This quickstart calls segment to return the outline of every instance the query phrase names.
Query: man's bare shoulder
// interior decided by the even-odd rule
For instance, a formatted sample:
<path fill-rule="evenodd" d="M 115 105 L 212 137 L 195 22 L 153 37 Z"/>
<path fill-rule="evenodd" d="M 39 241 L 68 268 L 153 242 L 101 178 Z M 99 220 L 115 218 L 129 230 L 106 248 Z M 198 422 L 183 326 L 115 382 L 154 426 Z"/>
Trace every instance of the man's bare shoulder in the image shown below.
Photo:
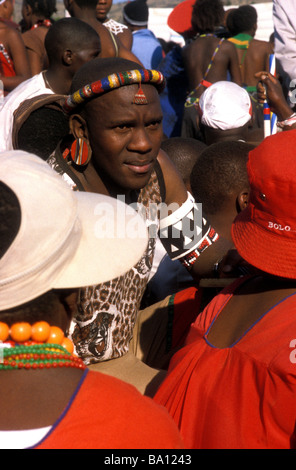
<path fill-rule="evenodd" d="M 270 53 L 272 53 L 273 52 L 271 43 L 270 43 L 267 41 L 255 39 L 254 38 L 251 44 L 252 47 L 257 48 L 259 47 L 260 49 L 265 50 Z"/>
<path fill-rule="evenodd" d="M 7 38 L 10 37 L 12 38 L 21 36 L 21 33 L 17 30 L 11 26 L 3 22 L 0 22 L 0 32 L 1 34 L 5 33 L 5 37 Z"/>

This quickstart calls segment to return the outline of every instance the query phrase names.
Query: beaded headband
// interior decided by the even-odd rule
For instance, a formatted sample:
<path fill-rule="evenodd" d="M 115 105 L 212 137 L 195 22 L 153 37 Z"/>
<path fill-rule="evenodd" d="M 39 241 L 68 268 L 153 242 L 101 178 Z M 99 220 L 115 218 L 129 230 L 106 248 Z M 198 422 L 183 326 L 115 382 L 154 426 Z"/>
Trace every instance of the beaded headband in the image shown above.
<path fill-rule="evenodd" d="M 92 98 L 96 97 L 112 90 L 128 85 L 139 84 L 139 89 L 135 96 L 134 101 L 135 104 L 147 104 L 147 100 L 143 91 L 141 88 L 141 83 L 149 83 L 155 85 L 161 93 L 165 86 L 165 79 L 162 73 L 155 70 L 142 69 L 140 70 L 133 70 L 111 74 L 97 81 L 87 85 L 67 97 L 67 98 L 63 105 L 64 111 L 69 114 L 78 106 Z"/>

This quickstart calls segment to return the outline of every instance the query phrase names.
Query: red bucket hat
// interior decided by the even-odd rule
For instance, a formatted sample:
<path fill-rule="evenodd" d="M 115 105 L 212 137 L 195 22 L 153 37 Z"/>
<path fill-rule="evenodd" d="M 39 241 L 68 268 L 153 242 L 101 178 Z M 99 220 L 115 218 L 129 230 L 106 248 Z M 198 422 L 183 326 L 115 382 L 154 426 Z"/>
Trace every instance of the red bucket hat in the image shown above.
<path fill-rule="evenodd" d="M 296 279 L 296 130 L 284 132 L 265 138 L 259 146 L 250 152 L 247 167 L 250 185 L 250 198 L 248 207 L 237 216 L 232 226 L 232 237 L 238 252 L 246 261 L 261 270 L 274 275 L 287 278 Z"/>
<path fill-rule="evenodd" d="M 187 33 L 193 31 L 191 21 L 192 13 L 194 4 L 196 0 L 185 0 L 177 5 L 171 12 L 167 19 L 167 23 L 170 28 L 174 31 L 180 34 Z"/>

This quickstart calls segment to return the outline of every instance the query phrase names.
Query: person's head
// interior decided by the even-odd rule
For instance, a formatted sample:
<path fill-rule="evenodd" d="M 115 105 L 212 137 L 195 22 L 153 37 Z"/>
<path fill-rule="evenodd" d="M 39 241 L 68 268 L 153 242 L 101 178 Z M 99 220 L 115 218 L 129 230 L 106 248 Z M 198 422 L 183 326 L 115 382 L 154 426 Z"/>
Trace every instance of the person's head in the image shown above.
<path fill-rule="evenodd" d="M 106 59 L 95 59 L 82 66 L 73 78 L 72 87 L 72 95 L 66 100 L 64 108 L 70 114 L 70 128 L 75 137 L 83 137 L 89 141 L 92 152 L 91 162 L 99 176 L 112 190 L 124 193 L 144 187 L 149 180 L 155 164 L 163 136 L 162 127 L 162 112 L 159 99 L 159 92 L 163 90 L 164 78 L 161 73 L 140 68 L 139 64 L 125 59 L 113 58 Z"/>
<path fill-rule="evenodd" d="M 249 153 L 255 146 L 244 142 L 230 141 L 225 142 L 221 142 L 211 145 L 202 152 L 192 170 L 190 180 L 192 193 L 196 201 L 202 204 L 202 209 L 210 222 L 223 237 L 231 240 L 230 232 L 232 223 L 236 215 L 247 206 L 249 193 L 249 185 L 247 171 L 247 161 Z"/>
<path fill-rule="evenodd" d="M 49 67 L 65 67 L 72 77 L 78 69 L 86 62 L 99 56 L 101 49 L 100 37 L 94 29 L 85 22 L 75 18 L 63 18 L 53 24 L 46 34 L 44 43 L 49 62 Z"/>
<path fill-rule="evenodd" d="M 0 320 L 10 324 L 21 321 L 34 322 L 42 320 L 65 329 L 75 306 L 75 295 L 70 302 L 70 294 L 75 294 L 79 287 L 105 282 L 126 272 L 141 257 L 147 246 L 147 232 L 144 221 L 130 208 L 120 201 L 98 194 L 82 192 L 73 192 L 60 176 L 38 157 L 22 151 L 11 151 L 1 153 L 0 167 Z M 117 227 L 118 214 L 125 223 Z M 120 256 L 110 258 L 110 253 L 120 252 Z"/>
<path fill-rule="evenodd" d="M 22 16 L 28 28 L 32 25 L 32 18 L 41 19 L 41 20 L 46 19 L 50 19 L 56 11 L 56 0 L 23 0 L 22 9 Z"/>
<path fill-rule="evenodd" d="M 248 33 L 253 36 L 255 35 L 257 27 L 257 12 L 256 8 L 251 5 L 243 5 L 231 11 L 231 13 L 227 19 L 227 27 L 230 32 L 234 36 L 241 33 Z"/>
<path fill-rule="evenodd" d="M 96 16 L 99 21 L 103 23 L 107 18 L 107 16 L 112 6 L 112 0 L 97 0 L 96 11 Z"/>
<path fill-rule="evenodd" d="M 191 192 L 190 181 L 191 170 L 202 152 L 206 148 L 206 144 L 196 139 L 190 138 L 177 137 L 173 137 L 163 141 L 161 145 L 162 150 L 164 150 L 173 162 L 181 175 L 187 189 L 187 190 Z"/>
<path fill-rule="evenodd" d="M 131 30 L 144 29 L 148 27 L 149 14 L 149 10 L 147 5 L 146 0 L 136 0 L 127 3 L 123 8 L 123 19 L 125 23 Z"/>
<path fill-rule="evenodd" d="M 191 21 L 194 31 L 200 33 L 213 33 L 218 26 L 222 25 L 224 17 L 224 9 L 223 4 L 221 0 L 196 0 L 193 8 Z"/>
<path fill-rule="evenodd" d="M 75 8 L 77 8 L 81 10 L 87 10 L 95 12 L 97 3 L 97 0 L 64 0 L 64 4 L 66 9 L 69 13 L 72 16 L 76 16 L 75 13 Z"/>
<path fill-rule="evenodd" d="M 225 81 L 220 81 L 215 83 L 205 90 L 200 97 L 198 110 L 200 118 L 200 126 L 205 138 L 205 142 L 209 145 L 216 142 L 226 140 L 233 140 L 246 139 L 248 130 L 252 117 L 252 107 L 250 97 L 246 90 L 233 82 Z"/>
<path fill-rule="evenodd" d="M 0 17 L 1 17 L 7 20 L 10 20 L 14 10 L 14 0 L 0 0 Z"/>
<path fill-rule="evenodd" d="M 237 215 L 232 227 L 232 237 L 238 253 L 250 264 L 261 270 L 274 276 L 285 278 L 296 279 L 296 252 L 294 251 L 296 238 L 295 196 L 296 192 L 296 162 L 295 158 L 296 130 L 286 131 L 265 138 L 261 144 L 249 153 L 247 168 L 250 185 L 249 203 L 246 210 Z"/>

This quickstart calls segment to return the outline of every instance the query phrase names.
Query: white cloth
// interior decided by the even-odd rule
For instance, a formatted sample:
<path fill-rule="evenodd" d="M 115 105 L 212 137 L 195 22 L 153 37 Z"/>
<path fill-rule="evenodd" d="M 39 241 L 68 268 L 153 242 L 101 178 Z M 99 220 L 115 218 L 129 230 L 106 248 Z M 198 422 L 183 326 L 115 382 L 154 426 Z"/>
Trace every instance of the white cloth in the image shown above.
<path fill-rule="evenodd" d="M 14 112 L 24 100 L 29 99 L 42 94 L 53 94 L 52 90 L 46 86 L 42 72 L 29 79 L 23 82 L 7 95 L 0 105 L 0 151 L 13 150 L 12 141 L 13 117 Z"/>
<path fill-rule="evenodd" d="M 0 431 L 0 449 L 4 450 L 13 449 L 24 449 L 32 447 L 41 441 L 50 430 L 51 426 L 47 427 L 29 430 L 15 431 Z"/>
<path fill-rule="evenodd" d="M 296 78 L 296 0 L 273 0 L 273 17 L 275 37 L 275 55 L 284 73 L 284 82 L 287 88 L 289 88 L 290 81 Z"/>

